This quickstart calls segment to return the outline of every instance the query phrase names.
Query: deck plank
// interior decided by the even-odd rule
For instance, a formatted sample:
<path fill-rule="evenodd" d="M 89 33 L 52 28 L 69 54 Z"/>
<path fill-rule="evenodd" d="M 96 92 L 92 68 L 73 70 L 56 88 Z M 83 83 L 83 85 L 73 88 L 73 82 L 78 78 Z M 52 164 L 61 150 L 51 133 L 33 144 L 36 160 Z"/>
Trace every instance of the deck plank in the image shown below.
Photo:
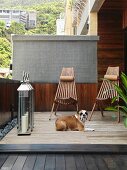
<path fill-rule="evenodd" d="M 43 170 L 45 165 L 46 155 L 47 154 L 38 154 L 36 160 L 34 167 L 34 170 Z"/>
<path fill-rule="evenodd" d="M 88 170 L 94 170 L 92 169 L 97 170 L 98 170 L 98 168 L 95 161 L 94 157 L 91 155 L 84 155 L 84 159 L 86 164 L 86 166 Z"/>
<path fill-rule="evenodd" d="M 75 160 L 73 154 L 67 154 L 69 155 L 65 155 L 65 162 L 66 170 L 77 170 Z"/>
<path fill-rule="evenodd" d="M 55 168 L 55 154 L 47 154 L 45 164 L 45 170 L 54 170 Z"/>
<path fill-rule="evenodd" d="M 107 166 L 109 170 L 116 169 L 114 170 L 119 170 L 122 169 L 118 167 L 120 166 L 118 166 L 116 161 L 114 160 L 112 155 L 104 155 L 102 156 L 104 161 L 105 161 L 106 165 Z"/>
<path fill-rule="evenodd" d="M 2 166 L 8 157 L 8 154 L 0 154 L 0 168 Z"/>
<path fill-rule="evenodd" d="M 113 155 L 112 158 L 116 163 L 118 166 L 120 170 L 127 170 L 127 155 Z"/>
<path fill-rule="evenodd" d="M 82 154 L 77 154 L 74 156 L 77 169 L 82 170 L 87 170 L 87 168 Z"/>
<path fill-rule="evenodd" d="M 19 155 L 9 155 L 5 162 L 4 163 L 1 168 L 1 170 L 8 169 L 6 170 L 11 170 L 11 169 L 13 166 L 18 156 Z"/>
<path fill-rule="evenodd" d="M 103 170 L 108 170 L 108 168 L 105 163 L 105 162 L 102 157 L 101 155 L 94 155 L 95 162 L 98 168 L 98 169 Z"/>
<path fill-rule="evenodd" d="M 22 170 L 22 169 L 27 158 L 27 155 L 19 155 L 11 170 Z"/>
<path fill-rule="evenodd" d="M 65 161 L 64 154 L 56 154 L 56 170 L 65 170 Z"/>
<path fill-rule="evenodd" d="M 36 155 L 28 155 L 28 156 L 22 169 L 25 170 L 31 170 L 35 167 L 34 166 L 36 159 Z"/>

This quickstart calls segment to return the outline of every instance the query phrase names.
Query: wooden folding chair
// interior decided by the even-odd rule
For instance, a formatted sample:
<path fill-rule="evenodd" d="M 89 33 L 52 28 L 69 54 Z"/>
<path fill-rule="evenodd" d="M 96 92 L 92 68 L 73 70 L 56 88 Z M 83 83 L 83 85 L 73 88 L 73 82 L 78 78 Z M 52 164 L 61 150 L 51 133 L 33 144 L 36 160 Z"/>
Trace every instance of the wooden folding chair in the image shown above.
<path fill-rule="evenodd" d="M 56 114 L 56 113 L 60 104 L 63 105 L 73 105 L 77 108 L 76 109 L 78 113 L 78 104 L 76 88 L 75 82 L 74 69 L 72 68 L 63 68 L 62 71 L 57 89 L 55 97 L 51 111 L 50 117 L 49 120 L 50 120 L 53 113 L 55 107 L 55 116 Z"/>
<path fill-rule="evenodd" d="M 94 110 L 97 104 L 98 104 L 99 107 L 102 115 L 103 117 L 103 109 L 102 107 L 104 103 L 105 102 L 109 100 L 109 101 L 116 96 L 118 96 L 118 94 L 114 88 L 114 84 L 113 86 L 114 83 L 118 85 L 119 85 L 119 67 L 108 67 L 106 74 L 105 76 L 104 74 L 104 79 L 101 85 L 100 89 L 96 98 L 96 100 L 94 104 L 89 118 L 90 121 L 94 112 Z M 117 121 L 120 122 L 120 112 L 118 108 L 118 117 Z"/>

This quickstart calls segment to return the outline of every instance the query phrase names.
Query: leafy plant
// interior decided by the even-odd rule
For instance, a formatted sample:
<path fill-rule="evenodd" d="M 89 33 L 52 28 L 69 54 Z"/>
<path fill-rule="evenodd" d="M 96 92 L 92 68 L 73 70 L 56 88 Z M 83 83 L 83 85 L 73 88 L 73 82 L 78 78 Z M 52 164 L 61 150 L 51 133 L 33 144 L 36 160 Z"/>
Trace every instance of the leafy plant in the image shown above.
<path fill-rule="evenodd" d="M 11 45 L 9 41 L 5 38 L 0 38 L 0 67 L 4 67 L 2 68 L 6 67 L 5 68 L 9 67 L 11 55 Z"/>
<path fill-rule="evenodd" d="M 0 37 L 5 37 L 6 33 L 5 34 L 5 30 L 6 26 L 5 28 L 5 22 L 1 20 L 0 21 Z"/>
<path fill-rule="evenodd" d="M 127 76 L 126 74 L 122 72 L 120 76 L 121 82 L 121 87 L 120 87 L 116 84 L 112 84 L 114 85 L 114 89 L 117 91 L 118 95 L 119 96 L 114 97 L 111 102 L 112 104 L 114 103 L 120 99 L 120 100 L 122 104 L 116 104 L 115 106 L 111 106 L 104 109 L 106 110 L 113 111 L 118 111 L 118 108 L 127 118 Z"/>
<path fill-rule="evenodd" d="M 12 21 L 11 26 L 7 29 L 7 33 L 10 34 L 25 34 L 25 30 L 26 32 L 24 24 L 15 22 L 16 21 Z"/>

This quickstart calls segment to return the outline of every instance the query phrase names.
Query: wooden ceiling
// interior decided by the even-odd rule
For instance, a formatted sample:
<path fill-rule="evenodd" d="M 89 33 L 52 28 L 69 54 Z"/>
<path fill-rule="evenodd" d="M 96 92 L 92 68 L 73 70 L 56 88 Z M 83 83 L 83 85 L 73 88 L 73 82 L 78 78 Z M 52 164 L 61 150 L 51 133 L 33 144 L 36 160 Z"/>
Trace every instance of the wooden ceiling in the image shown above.
<path fill-rule="evenodd" d="M 127 0 L 105 0 L 105 1 L 102 7 L 104 9 L 126 9 L 127 7 Z"/>

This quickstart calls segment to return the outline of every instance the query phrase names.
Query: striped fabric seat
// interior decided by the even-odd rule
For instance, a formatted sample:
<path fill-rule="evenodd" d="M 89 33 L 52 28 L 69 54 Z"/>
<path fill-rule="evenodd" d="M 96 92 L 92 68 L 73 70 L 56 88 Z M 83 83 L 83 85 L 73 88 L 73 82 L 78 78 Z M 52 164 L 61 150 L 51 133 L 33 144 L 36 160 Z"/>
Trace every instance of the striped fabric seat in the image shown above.
<path fill-rule="evenodd" d="M 103 117 L 103 110 L 102 106 L 104 101 L 109 100 L 110 100 L 118 95 L 117 91 L 114 89 L 114 85 L 113 85 L 114 83 L 118 85 L 119 85 L 119 67 L 108 67 L 108 68 L 105 75 L 100 88 L 98 94 L 96 98 L 96 100 L 93 107 L 89 118 L 90 121 L 94 112 L 94 110 L 97 104 L 98 104 L 99 107 L 101 111 Z M 118 110 L 118 122 L 120 122 L 120 113 Z"/>
<path fill-rule="evenodd" d="M 56 93 L 52 108 L 50 116 L 50 120 L 52 115 L 52 114 L 54 110 L 54 108 L 56 108 L 55 111 L 55 115 L 57 110 L 60 104 L 65 105 L 74 105 L 76 108 L 78 112 L 78 104 L 76 88 L 75 82 L 74 69 L 72 68 L 63 68 L 61 73 L 59 82 Z"/>

